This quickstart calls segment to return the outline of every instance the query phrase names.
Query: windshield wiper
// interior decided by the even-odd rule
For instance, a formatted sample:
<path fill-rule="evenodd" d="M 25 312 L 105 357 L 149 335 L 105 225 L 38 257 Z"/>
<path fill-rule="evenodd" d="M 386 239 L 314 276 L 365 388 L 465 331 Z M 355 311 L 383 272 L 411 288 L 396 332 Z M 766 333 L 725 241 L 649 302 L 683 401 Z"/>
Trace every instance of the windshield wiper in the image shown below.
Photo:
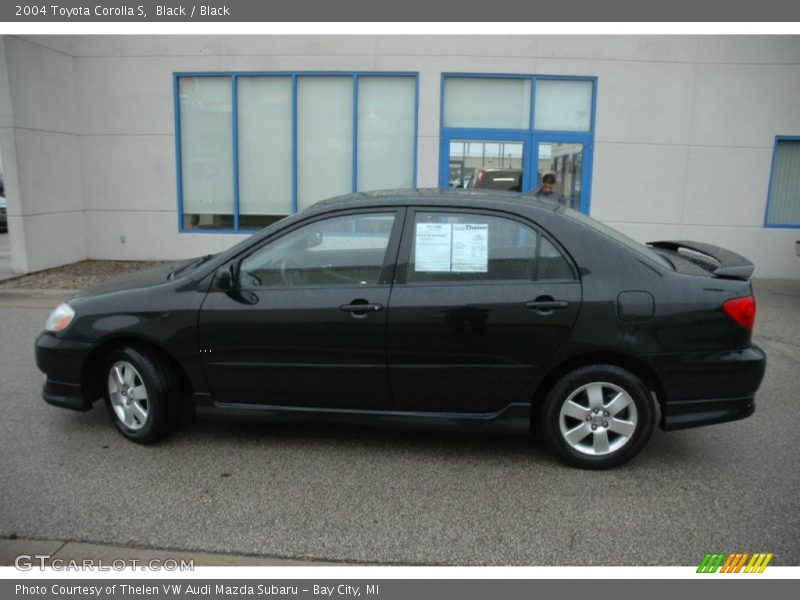
<path fill-rule="evenodd" d="M 190 269 L 194 269 L 200 266 L 215 256 L 214 254 L 208 254 L 193 262 L 191 262 L 177 269 L 173 268 L 167 276 L 167 280 L 172 280 L 179 274 Z"/>

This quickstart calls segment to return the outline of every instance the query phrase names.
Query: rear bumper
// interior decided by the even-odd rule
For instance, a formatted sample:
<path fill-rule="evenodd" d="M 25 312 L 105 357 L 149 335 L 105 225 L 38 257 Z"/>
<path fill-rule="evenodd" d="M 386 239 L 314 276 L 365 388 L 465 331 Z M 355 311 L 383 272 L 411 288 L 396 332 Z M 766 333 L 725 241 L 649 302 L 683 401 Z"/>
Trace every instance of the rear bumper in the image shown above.
<path fill-rule="evenodd" d="M 732 351 L 652 355 L 644 358 L 657 375 L 662 385 L 662 410 L 661 427 L 666 431 L 707 425 L 746 418 L 755 411 L 754 397 L 763 379 L 766 366 L 766 356 L 758 346 L 754 345 L 745 349 Z"/>
<path fill-rule="evenodd" d="M 63 339 L 44 331 L 37 339 L 35 346 L 35 352 L 37 367 L 47 376 L 43 387 L 42 396 L 45 401 L 52 405 L 81 411 L 88 411 L 92 406 L 92 401 L 86 398 L 82 387 L 81 376 L 83 365 L 92 347 L 90 343 L 72 341 Z"/>
<path fill-rule="evenodd" d="M 664 403 L 660 426 L 665 431 L 671 431 L 714 424 L 743 419 L 752 415 L 755 409 L 754 397 L 741 398 L 681 401 Z"/>

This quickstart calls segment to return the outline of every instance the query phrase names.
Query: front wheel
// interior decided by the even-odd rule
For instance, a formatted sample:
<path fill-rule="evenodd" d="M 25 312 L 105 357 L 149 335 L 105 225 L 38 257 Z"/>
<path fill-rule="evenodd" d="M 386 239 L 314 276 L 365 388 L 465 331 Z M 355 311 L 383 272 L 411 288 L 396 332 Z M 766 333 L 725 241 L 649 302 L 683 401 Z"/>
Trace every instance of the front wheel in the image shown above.
<path fill-rule="evenodd" d="M 615 467 L 633 458 L 643 447 L 651 435 L 655 422 L 654 403 L 646 387 L 638 377 L 625 369 L 611 365 L 598 365 L 579 368 L 562 377 L 549 392 L 542 407 L 542 429 L 547 444 L 561 459 L 574 466 L 590 469 L 603 469 Z"/>
<path fill-rule="evenodd" d="M 179 421 L 181 401 L 179 387 L 171 367 L 158 357 L 131 347 L 126 347 L 110 353 L 106 363 L 106 400 L 112 420 L 119 431 L 130 440 L 144 444 L 153 443 L 167 436 L 176 428 Z"/>

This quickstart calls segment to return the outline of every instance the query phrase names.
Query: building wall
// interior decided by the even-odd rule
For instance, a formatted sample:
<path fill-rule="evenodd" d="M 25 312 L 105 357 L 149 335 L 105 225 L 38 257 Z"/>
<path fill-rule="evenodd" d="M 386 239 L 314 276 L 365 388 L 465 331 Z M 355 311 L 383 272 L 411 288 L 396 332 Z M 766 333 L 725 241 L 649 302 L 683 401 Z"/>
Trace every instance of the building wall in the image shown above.
<path fill-rule="evenodd" d="M 418 185 L 433 188 L 438 182 L 439 108 L 441 72 L 515 73 L 594 76 L 598 77 L 595 150 L 590 213 L 639 239 L 698 239 L 736 250 L 755 261 L 759 277 L 800 277 L 800 260 L 794 250 L 799 230 L 763 228 L 774 136 L 800 133 L 800 38 L 748 36 L 230 36 L 63 36 L 4 39 L 5 61 L 0 60 L 0 133 L 7 172 L 17 171 L 21 206 L 10 205 L 14 268 L 32 270 L 83 258 L 156 259 L 184 257 L 221 250 L 242 239 L 238 234 L 178 234 L 172 72 L 254 70 L 418 71 L 420 90 L 418 157 Z M 3 105 L 3 65 L 7 65 L 13 116 Z M 5 149 L 15 147 L 11 161 Z"/>
<path fill-rule="evenodd" d="M 84 221 L 79 129 L 77 119 L 77 100 L 74 73 L 74 59 L 70 52 L 70 41 L 62 38 L 34 38 L 27 40 L 7 37 L 0 39 L 0 148 L 4 161 L 12 269 L 21 272 L 40 270 L 51 266 L 82 260 L 87 257 Z"/>

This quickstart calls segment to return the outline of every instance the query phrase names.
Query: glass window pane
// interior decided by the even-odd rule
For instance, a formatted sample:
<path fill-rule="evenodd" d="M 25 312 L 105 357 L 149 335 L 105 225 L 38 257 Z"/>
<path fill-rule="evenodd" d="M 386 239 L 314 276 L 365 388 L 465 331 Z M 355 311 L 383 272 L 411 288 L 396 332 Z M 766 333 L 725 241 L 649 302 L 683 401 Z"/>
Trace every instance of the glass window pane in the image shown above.
<path fill-rule="evenodd" d="M 521 191 L 523 171 L 523 142 L 485 141 L 478 142 L 454 140 L 450 144 L 450 155 L 449 160 L 450 172 L 449 187 L 463 187 L 501 190 L 506 191 Z"/>
<path fill-rule="evenodd" d="M 539 147 L 536 195 L 543 196 L 562 203 L 571 208 L 580 209 L 582 182 L 583 144 L 577 143 L 539 142 Z M 555 177 L 556 181 L 549 193 L 542 189 L 542 179 L 546 174 L 551 174 Z"/>
<path fill-rule="evenodd" d="M 771 225 L 800 225 L 800 141 L 790 140 L 779 140 L 776 146 L 774 164 L 770 189 L 770 196 L 767 223 Z"/>
<path fill-rule="evenodd" d="M 183 218 L 184 227 L 195 229 L 229 229 L 233 227 L 233 211 L 232 108 L 231 77 L 180 77 L 179 83 L 180 130 Z"/>
<path fill-rule="evenodd" d="M 530 79 L 505 79 L 448 77 L 444 81 L 444 127 L 464 127 L 518 129 L 529 129 L 531 92 Z"/>
<path fill-rule="evenodd" d="M 556 247 L 547 239 L 543 237 L 541 240 L 537 269 L 537 280 L 571 280 L 575 279 L 575 275 L 569 263 Z"/>
<path fill-rule="evenodd" d="M 593 81 L 586 81 L 537 80 L 536 85 L 536 92 L 534 122 L 535 129 L 540 130 L 587 131 L 591 130 L 591 114 Z"/>
<path fill-rule="evenodd" d="M 272 286 L 335 285 L 366 285 L 378 283 L 395 217 L 395 213 L 370 213 L 359 215 L 351 215 L 321 220 L 299 228 L 258 250 L 243 261 L 240 270 L 241 284 L 248 289 Z"/>
<path fill-rule="evenodd" d="M 262 227 L 291 213 L 292 181 L 292 101 L 291 77 L 238 77 L 237 81 L 238 89 L 238 139 L 240 228 L 247 229 Z"/>
<path fill-rule="evenodd" d="M 352 191 L 353 131 L 353 81 L 351 77 L 298 77 L 297 82 L 297 129 L 298 209 L 302 209 L 320 200 Z"/>
<path fill-rule="evenodd" d="M 534 275 L 536 244 L 536 231 L 514 220 L 478 214 L 454 213 L 432 213 L 417 213 L 416 217 L 408 276 L 408 282 L 456 282 L 500 280 L 532 280 Z"/>
<path fill-rule="evenodd" d="M 357 190 L 363 191 L 398 188 L 409 188 L 413 186 L 413 176 L 416 80 L 409 77 L 360 77 L 358 81 L 358 179 Z"/>

